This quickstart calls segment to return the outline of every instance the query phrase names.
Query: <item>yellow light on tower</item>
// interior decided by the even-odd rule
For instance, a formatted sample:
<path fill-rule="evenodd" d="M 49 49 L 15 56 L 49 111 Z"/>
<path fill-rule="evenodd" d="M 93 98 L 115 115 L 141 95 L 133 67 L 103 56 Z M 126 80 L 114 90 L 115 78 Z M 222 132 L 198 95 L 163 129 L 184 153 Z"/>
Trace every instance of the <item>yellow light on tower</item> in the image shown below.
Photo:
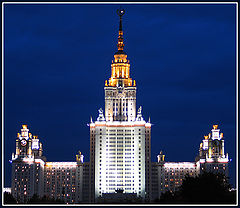
<path fill-rule="evenodd" d="M 47 167 L 51 167 L 52 166 L 48 161 L 46 164 Z"/>
<path fill-rule="evenodd" d="M 207 140 L 208 138 L 208 136 L 204 136 L 204 139 Z"/>
<path fill-rule="evenodd" d="M 218 125 L 213 125 L 214 130 L 216 130 L 218 127 Z"/>
<path fill-rule="evenodd" d="M 24 129 L 27 129 L 27 125 L 22 125 L 23 130 Z"/>
<path fill-rule="evenodd" d="M 212 154 L 212 149 L 213 148 L 209 147 L 209 158 L 211 158 Z"/>

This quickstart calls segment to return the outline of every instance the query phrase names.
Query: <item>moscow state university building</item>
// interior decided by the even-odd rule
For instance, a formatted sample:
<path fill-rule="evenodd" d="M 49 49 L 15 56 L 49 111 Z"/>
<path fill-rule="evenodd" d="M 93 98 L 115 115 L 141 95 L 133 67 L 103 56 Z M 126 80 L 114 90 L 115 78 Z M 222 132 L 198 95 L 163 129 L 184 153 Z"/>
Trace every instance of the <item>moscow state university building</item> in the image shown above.
<path fill-rule="evenodd" d="M 111 75 L 109 79 L 105 81 L 105 109 L 99 109 L 99 114 L 96 121 L 90 120 L 90 162 L 84 162 L 82 153 L 76 154 L 76 162 L 48 162 L 43 155 L 43 147 L 38 137 L 31 134 L 27 126 L 23 125 L 21 132 L 17 135 L 16 144 L 16 151 L 12 156 L 12 182 L 11 191 L 14 197 L 20 202 L 25 202 L 35 194 L 63 200 L 67 203 L 93 203 L 102 198 L 113 200 L 116 197 L 136 198 L 146 201 L 152 201 L 160 197 L 162 193 L 169 190 L 174 192 L 181 185 L 185 175 L 195 176 L 203 171 L 220 172 L 228 175 L 228 155 L 224 151 L 224 138 L 217 125 L 213 126 L 212 133 L 204 137 L 203 141 L 200 145 L 199 152 L 195 162 L 165 162 L 165 156 L 161 151 L 156 162 L 151 162 L 151 127 L 150 118 L 147 123 L 142 116 L 142 107 L 136 108 L 136 81 L 131 78 L 130 71 L 130 63 L 124 49 L 122 19 L 125 10 L 118 10 L 118 14 L 120 18 L 118 36 L 117 51 L 114 55 L 111 66 Z"/>

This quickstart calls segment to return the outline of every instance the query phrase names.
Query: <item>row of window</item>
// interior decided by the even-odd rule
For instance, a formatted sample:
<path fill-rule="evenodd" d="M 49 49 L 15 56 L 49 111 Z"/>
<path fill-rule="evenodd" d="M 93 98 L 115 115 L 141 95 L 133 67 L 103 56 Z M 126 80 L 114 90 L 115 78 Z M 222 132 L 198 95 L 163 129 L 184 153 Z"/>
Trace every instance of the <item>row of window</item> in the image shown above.
<path fill-rule="evenodd" d="M 121 129 L 110 129 L 109 131 L 111 132 L 117 132 L 115 131 L 119 132 L 123 132 L 125 130 Z M 126 129 L 125 132 L 129 132 L 133 131 L 134 133 L 134 129 L 132 130 Z M 106 130 L 107 132 L 108 130 L 107 128 Z M 102 131 L 102 129 L 99 130 Z M 138 130 L 141 131 L 141 129 Z M 93 134 L 93 131 L 92 132 Z M 148 132 L 149 132 L 149 131 L 148 130 Z"/>
<path fill-rule="evenodd" d="M 107 140 L 106 143 L 116 144 L 116 143 L 124 143 L 124 141 L 122 140 L 121 141 L 111 140 L 109 142 Z M 131 143 L 131 141 L 126 140 L 125 143 Z M 134 143 L 134 141 L 132 141 L 132 143 Z M 100 142 L 101 143 L 101 141 Z M 127 139 L 127 138 L 126 138 Z"/>

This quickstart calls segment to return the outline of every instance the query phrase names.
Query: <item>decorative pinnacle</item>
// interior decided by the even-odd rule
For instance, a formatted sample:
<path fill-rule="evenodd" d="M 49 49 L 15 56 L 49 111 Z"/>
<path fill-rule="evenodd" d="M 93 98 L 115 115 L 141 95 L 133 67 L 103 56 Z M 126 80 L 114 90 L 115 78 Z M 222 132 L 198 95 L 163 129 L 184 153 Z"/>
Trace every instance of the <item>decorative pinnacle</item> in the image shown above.
<path fill-rule="evenodd" d="M 119 9 L 118 8 L 117 13 L 120 18 L 119 31 L 122 31 L 122 17 L 125 13 L 125 10 L 123 9 Z"/>
<path fill-rule="evenodd" d="M 125 10 L 123 9 L 117 9 L 117 13 L 120 17 L 120 18 L 125 14 Z"/>
<path fill-rule="evenodd" d="M 123 36 L 122 21 L 122 17 L 125 13 L 125 10 L 123 9 L 118 9 L 117 12 L 118 16 L 120 17 L 119 30 L 118 42 L 117 46 L 118 48 L 118 52 L 123 53 L 124 44 L 123 43 Z"/>

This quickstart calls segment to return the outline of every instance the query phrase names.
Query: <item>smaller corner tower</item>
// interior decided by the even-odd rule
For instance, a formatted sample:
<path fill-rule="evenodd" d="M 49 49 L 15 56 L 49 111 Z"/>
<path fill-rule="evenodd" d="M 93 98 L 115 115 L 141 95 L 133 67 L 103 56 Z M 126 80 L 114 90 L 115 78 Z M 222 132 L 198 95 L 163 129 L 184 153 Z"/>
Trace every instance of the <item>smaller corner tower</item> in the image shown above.
<path fill-rule="evenodd" d="M 227 176 L 228 176 L 228 164 L 229 162 L 228 153 L 225 154 L 224 145 L 224 140 L 223 133 L 220 133 L 220 129 L 218 129 L 218 125 L 213 125 L 213 128 L 209 134 L 205 136 L 201 144 L 200 142 L 199 154 L 196 158 L 197 168 L 197 173 L 199 174 L 203 172 L 210 172 L 221 173 Z"/>
<path fill-rule="evenodd" d="M 13 152 L 11 161 L 12 165 L 12 192 L 13 196 L 18 202 L 25 203 L 35 194 L 39 196 L 43 196 L 44 174 L 44 166 L 46 159 L 42 154 L 42 145 L 39 140 L 37 136 L 32 136 L 28 129 L 27 125 L 22 125 L 21 133 L 17 133 L 16 144 L 16 148 L 15 155 Z"/>

